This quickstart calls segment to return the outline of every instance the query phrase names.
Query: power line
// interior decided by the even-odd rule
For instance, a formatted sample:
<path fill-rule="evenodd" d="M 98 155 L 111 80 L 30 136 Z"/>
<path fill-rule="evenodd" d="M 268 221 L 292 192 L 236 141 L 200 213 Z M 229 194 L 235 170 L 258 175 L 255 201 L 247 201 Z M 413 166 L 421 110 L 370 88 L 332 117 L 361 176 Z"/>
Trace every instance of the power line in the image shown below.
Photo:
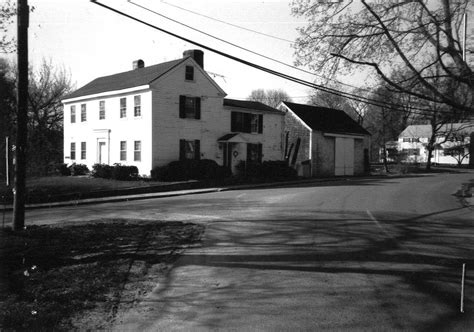
<path fill-rule="evenodd" d="M 193 14 L 199 16 L 221 23 L 234 27 L 254 33 L 278 40 L 283 41 L 290 43 L 293 43 L 293 41 L 275 36 L 258 31 L 241 26 L 221 20 L 201 13 L 187 9 L 183 7 L 161 0 L 161 2 L 167 5 Z"/>
<path fill-rule="evenodd" d="M 327 80 L 335 82 L 338 84 L 350 87 L 367 91 L 371 91 L 370 90 L 352 85 L 330 78 L 324 76 L 289 64 L 254 51 L 223 39 L 210 34 L 206 32 L 179 21 L 171 18 L 167 16 L 149 8 L 136 3 L 131 0 L 126 0 L 130 3 L 149 12 L 178 24 L 186 27 L 187 28 L 200 33 L 224 43 L 253 54 L 285 66 L 298 71 L 314 76 L 322 78 L 323 80 Z M 168 4 L 171 6 L 175 6 L 176 5 Z M 167 4 L 167 2 L 161 1 Z"/>
<path fill-rule="evenodd" d="M 346 98 L 381 107 L 395 107 L 395 110 L 400 110 L 401 106 L 397 104 L 382 102 L 369 98 L 363 97 L 329 88 L 301 79 L 258 65 L 248 61 L 218 50 L 174 33 L 166 30 L 126 13 L 99 2 L 96 0 L 91 0 L 91 2 L 123 16 L 138 22 L 162 32 L 212 52 L 240 63 L 290 81 L 316 89 Z M 421 111 L 423 115 L 432 110 L 416 108 L 414 107 L 412 111 L 416 110 Z"/>

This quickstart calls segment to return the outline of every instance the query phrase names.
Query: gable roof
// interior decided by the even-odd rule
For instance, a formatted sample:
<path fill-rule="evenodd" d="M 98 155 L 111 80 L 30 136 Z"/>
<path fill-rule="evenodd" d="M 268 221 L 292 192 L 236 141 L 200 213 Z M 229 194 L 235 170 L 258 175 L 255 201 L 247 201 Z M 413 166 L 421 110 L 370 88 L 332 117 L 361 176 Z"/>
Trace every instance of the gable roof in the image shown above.
<path fill-rule="evenodd" d="M 224 106 L 228 106 L 232 107 L 241 108 L 249 110 L 257 110 L 274 113 L 283 114 L 280 110 L 274 108 L 257 101 L 240 100 L 232 99 L 225 98 L 223 104 Z"/>
<path fill-rule="evenodd" d="M 292 111 L 307 125 L 312 129 L 330 133 L 371 135 L 370 133 L 355 121 L 347 114 L 343 111 L 339 110 L 316 106 L 302 104 L 298 104 L 284 101 L 282 103 L 288 107 Z"/>
<path fill-rule="evenodd" d="M 418 138 L 430 138 L 432 131 L 431 125 L 409 125 L 400 133 L 399 138 L 404 138 L 402 137 L 411 138 L 413 137 Z M 448 133 L 454 132 L 459 133 L 466 134 L 470 134 L 470 132 L 474 131 L 474 123 L 470 122 L 465 123 L 451 123 L 440 126 L 442 127 L 438 131 L 438 136 L 442 136 Z"/>
<path fill-rule="evenodd" d="M 64 99 L 69 99 L 89 95 L 106 92 L 130 88 L 149 84 L 171 70 L 187 59 L 183 58 L 181 59 L 175 60 L 159 64 L 132 70 L 108 76 L 99 77 L 65 97 Z"/>

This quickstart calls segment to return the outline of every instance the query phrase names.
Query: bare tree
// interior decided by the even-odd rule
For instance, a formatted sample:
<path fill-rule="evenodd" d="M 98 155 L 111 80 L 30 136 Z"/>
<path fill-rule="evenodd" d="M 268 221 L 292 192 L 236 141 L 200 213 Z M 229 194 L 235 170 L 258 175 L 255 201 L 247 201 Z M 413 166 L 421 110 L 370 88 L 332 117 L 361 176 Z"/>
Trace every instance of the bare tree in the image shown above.
<path fill-rule="evenodd" d="M 455 109 L 473 112 L 474 73 L 463 58 L 460 28 L 463 15 L 469 7 L 469 0 L 443 0 L 429 1 L 419 0 L 409 1 L 389 0 L 369 2 L 339 1 L 293 0 L 292 11 L 294 15 L 306 17 L 309 22 L 305 27 L 299 29 L 300 35 L 295 44 L 297 64 L 307 65 L 314 70 L 330 76 L 342 70 L 352 71 L 356 69 L 365 68 L 373 70 L 379 77 L 395 90 L 435 103 L 447 105 Z M 457 83 L 457 92 L 453 93 L 444 87 L 433 83 L 434 78 L 430 70 L 434 65 L 440 68 L 439 76 Z M 395 70 L 400 70 L 409 74 L 401 80 L 390 74 Z"/>
<path fill-rule="evenodd" d="M 15 128 L 13 124 L 15 120 L 16 99 L 15 90 L 15 79 L 12 74 L 11 65 L 4 59 L 0 58 L 0 173 L 1 177 L 0 181 L 3 181 L 6 169 L 5 150 L 7 147 L 5 137 L 9 137 L 13 143 L 14 132 Z"/>
<path fill-rule="evenodd" d="M 0 52 L 4 53 L 8 53 L 12 52 L 15 48 L 15 44 L 14 37 L 10 35 L 9 31 L 11 26 L 14 22 L 14 20 L 16 13 L 16 8 L 12 0 L 8 0 L 0 5 L 0 29 L 1 33 L 0 42 Z"/>
<path fill-rule="evenodd" d="M 272 107 L 275 108 L 278 106 L 281 101 L 287 101 L 291 102 L 290 96 L 284 91 L 280 89 L 271 89 L 267 90 L 261 89 L 253 90 L 247 99 L 253 101 L 257 101 Z"/>
<path fill-rule="evenodd" d="M 58 69 L 54 67 L 51 60 L 44 60 L 37 71 L 30 71 L 30 82 L 28 99 L 29 103 L 28 118 L 29 116 L 29 165 L 30 173 L 35 173 L 39 175 L 46 174 L 49 166 L 62 161 L 62 149 L 63 107 L 61 101 L 72 89 L 72 85 L 69 76 L 64 69 Z"/>

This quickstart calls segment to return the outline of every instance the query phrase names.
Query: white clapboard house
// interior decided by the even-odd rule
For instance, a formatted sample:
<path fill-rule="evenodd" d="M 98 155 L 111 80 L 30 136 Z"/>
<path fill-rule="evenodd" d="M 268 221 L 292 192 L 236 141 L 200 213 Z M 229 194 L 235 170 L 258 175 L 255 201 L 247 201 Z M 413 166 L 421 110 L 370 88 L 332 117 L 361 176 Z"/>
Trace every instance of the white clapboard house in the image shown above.
<path fill-rule="evenodd" d="M 240 161 L 282 160 L 282 130 L 284 113 L 257 102 L 225 99 L 226 94 L 204 70 L 204 53 L 199 50 L 189 50 L 179 59 L 146 67 L 142 60 L 133 61 L 133 70 L 97 78 L 64 98 L 64 161 L 68 164 L 76 163 L 85 164 L 90 168 L 95 163 L 133 165 L 138 167 L 140 174 L 149 175 L 152 168 L 180 159 L 212 159 L 234 171 Z"/>

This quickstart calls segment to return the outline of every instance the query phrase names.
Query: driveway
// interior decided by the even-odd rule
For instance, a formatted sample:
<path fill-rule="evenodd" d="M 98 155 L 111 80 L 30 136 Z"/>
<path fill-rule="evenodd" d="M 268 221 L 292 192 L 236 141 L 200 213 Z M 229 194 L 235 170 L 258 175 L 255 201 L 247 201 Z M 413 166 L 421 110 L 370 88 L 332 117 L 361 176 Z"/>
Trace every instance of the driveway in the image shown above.
<path fill-rule="evenodd" d="M 207 225 L 201 246 L 187 250 L 172 270 L 156 278 L 156 287 L 131 310 L 120 312 L 115 325 L 116 330 L 166 331 L 171 330 L 352 330 L 470 330 L 474 327 L 473 280 L 468 272 L 466 287 L 465 314 L 459 314 L 461 268 L 462 262 L 474 268 L 473 251 L 474 247 L 473 210 L 463 207 L 453 193 L 473 177 L 472 171 L 458 174 L 443 174 L 405 178 L 361 179 L 328 183 L 194 195 L 159 199 L 44 210 L 28 211 L 28 221 L 40 223 L 73 222 L 104 217 L 130 217 L 148 219 L 191 221 Z"/>

